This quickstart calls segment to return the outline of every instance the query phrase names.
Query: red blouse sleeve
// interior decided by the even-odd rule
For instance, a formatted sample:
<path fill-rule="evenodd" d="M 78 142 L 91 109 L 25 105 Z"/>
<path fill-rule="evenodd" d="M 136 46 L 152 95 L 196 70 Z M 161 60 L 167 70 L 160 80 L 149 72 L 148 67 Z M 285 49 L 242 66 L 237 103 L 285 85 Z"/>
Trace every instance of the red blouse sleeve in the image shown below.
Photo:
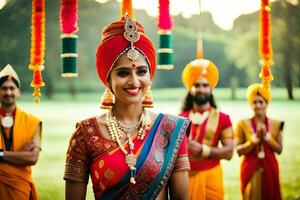
<path fill-rule="evenodd" d="M 224 140 L 233 140 L 233 132 L 232 125 L 229 115 L 222 113 L 221 112 L 220 119 L 220 123 L 221 121 L 220 127 L 221 125 L 220 129 L 221 133 L 221 139 Z"/>
<path fill-rule="evenodd" d="M 76 124 L 76 129 L 70 140 L 69 145 L 67 152 L 65 168 L 64 176 L 64 180 L 68 180 L 85 183 L 87 184 L 88 183 L 89 173 L 89 160 L 88 151 L 85 138 L 80 124 Z"/>
<path fill-rule="evenodd" d="M 182 143 L 178 152 L 178 154 L 177 158 L 174 168 L 173 172 L 174 171 L 179 171 L 186 170 L 190 170 L 190 166 L 188 157 L 187 142 L 187 136 L 185 135 L 183 139 Z M 189 130 L 188 128 L 187 130 Z"/>
<path fill-rule="evenodd" d="M 220 122 L 222 122 L 222 129 L 220 130 L 223 130 L 227 128 L 232 126 L 232 125 L 229 115 L 222 113 L 221 115 Z"/>

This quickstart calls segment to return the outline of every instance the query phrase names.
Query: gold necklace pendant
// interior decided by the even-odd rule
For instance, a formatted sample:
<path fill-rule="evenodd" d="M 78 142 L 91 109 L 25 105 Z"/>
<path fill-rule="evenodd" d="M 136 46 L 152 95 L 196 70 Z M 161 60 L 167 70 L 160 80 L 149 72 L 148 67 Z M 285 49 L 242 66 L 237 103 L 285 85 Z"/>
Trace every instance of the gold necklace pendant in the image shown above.
<path fill-rule="evenodd" d="M 137 160 L 136 156 L 131 152 L 131 153 L 126 155 L 126 160 L 125 158 L 126 163 L 129 167 L 130 170 L 136 170 L 136 167 L 135 167 Z"/>
<path fill-rule="evenodd" d="M 10 115 L 6 115 L 8 116 L 3 117 L 1 121 L 2 126 L 5 128 L 11 128 L 13 126 L 14 120 L 12 116 Z"/>
<path fill-rule="evenodd" d="M 265 153 L 262 149 L 261 151 L 259 151 L 257 155 L 259 159 L 261 159 L 265 158 Z"/>
<path fill-rule="evenodd" d="M 139 131 L 140 134 L 140 130 L 145 128 L 147 124 L 145 120 L 144 114 L 143 112 L 137 124 L 133 125 L 127 126 L 123 124 L 115 117 L 111 111 L 109 111 L 106 116 L 106 124 L 108 128 L 109 134 L 113 140 L 115 140 L 122 153 L 125 155 L 125 162 L 127 165 L 130 171 L 130 183 L 134 184 L 136 183 L 135 179 L 136 167 L 137 158 L 133 152 L 134 148 L 134 144 L 131 137 L 131 133 L 135 130 L 140 126 L 142 127 Z M 129 153 L 121 143 L 120 138 L 121 140 L 121 132 L 124 132 L 125 134 L 128 139 L 129 151 L 130 149 Z"/>

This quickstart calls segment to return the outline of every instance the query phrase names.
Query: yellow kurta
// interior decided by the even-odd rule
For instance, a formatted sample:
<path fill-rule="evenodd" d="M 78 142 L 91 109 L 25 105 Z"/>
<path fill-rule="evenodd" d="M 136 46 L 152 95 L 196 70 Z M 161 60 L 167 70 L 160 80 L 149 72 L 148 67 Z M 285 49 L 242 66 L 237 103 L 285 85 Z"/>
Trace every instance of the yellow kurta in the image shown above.
<path fill-rule="evenodd" d="M 35 187 L 32 179 L 30 166 L 15 166 L 5 163 L 0 163 L 0 199 L 6 200 L 19 200 L 28 199 L 33 200 L 37 199 L 37 195 Z M 20 151 L 24 145 L 33 139 L 36 128 L 41 124 L 40 120 L 33 116 L 24 112 L 17 107 L 15 117 L 13 131 L 13 142 L 12 146 L 14 151 Z M 3 139 L 0 133 L 0 149 L 4 149 L 3 144 Z"/>

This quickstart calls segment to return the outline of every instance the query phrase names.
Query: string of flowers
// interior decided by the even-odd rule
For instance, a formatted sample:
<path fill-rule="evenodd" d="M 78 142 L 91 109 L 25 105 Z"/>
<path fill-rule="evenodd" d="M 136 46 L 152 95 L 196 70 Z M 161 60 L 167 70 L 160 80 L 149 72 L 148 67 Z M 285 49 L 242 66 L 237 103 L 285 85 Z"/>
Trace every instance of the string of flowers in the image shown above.
<path fill-rule="evenodd" d="M 123 0 L 121 4 L 121 17 L 124 17 L 126 14 L 127 13 L 132 20 L 136 19 L 134 17 L 134 12 L 132 2 L 132 0 Z"/>
<path fill-rule="evenodd" d="M 34 101 L 35 103 L 39 103 L 39 96 L 41 96 L 40 88 L 46 85 L 43 81 L 42 75 L 41 71 L 44 70 L 45 44 L 45 0 L 32 0 L 32 14 L 31 37 L 31 41 L 30 60 L 29 69 L 33 71 L 33 79 L 31 83 L 31 87 L 33 87 L 34 91 L 32 95 L 34 96 Z"/>
<path fill-rule="evenodd" d="M 260 19 L 260 24 L 259 45 L 259 53 L 261 58 L 260 62 L 261 66 L 261 71 L 259 75 L 262 80 L 263 87 L 268 88 L 270 88 L 270 83 L 273 79 L 273 78 L 270 67 L 273 65 L 273 55 L 271 41 L 271 9 L 269 0 L 261 0 Z"/>
<path fill-rule="evenodd" d="M 78 0 L 62 0 L 61 2 L 60 17 L 60 27 L 62 34 L 61 33 L 62 43 L 62 51 L 61 55 L 62 61 L 62 76 L 65 77 L 76 77 L 78 76 L 77 69 L 77 56 L 78 58 L 77 49 L 77 40 L 78 36 L 75 34 L 78 30 L 78 22 L 77 24 L 78 18 Z"/>
<path fill-rule="evenodd" d="M 158 63 L 157 68 L 159 69 L 170 70 L 174 68 L 173 63 L 173 48 L 172 33 L 171 28 L 172 30 L 172 21 L 170 13 L 170 1 L 168 0 L 159 0 L 159 8 L 158 25 L 159 32 L 158 30 L 159 40 L 158 59 Z"/>

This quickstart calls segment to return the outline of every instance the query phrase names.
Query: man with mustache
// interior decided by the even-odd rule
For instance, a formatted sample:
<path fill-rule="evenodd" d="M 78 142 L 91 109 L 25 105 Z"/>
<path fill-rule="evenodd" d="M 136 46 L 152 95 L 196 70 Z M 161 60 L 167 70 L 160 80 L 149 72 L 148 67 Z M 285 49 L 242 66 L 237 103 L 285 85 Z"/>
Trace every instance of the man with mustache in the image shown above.
<path fill-rule="evenodd" d="M 233 134 L 231 122 L 229 116 L 217 110 L 217 107 L 213 97 L 212 91 L 217 84 L 219 76 L 217 67 L 211 61 L 203 59 L 197 59 L 187 64 L 182 73 L 182 82 L 189 91 L 183 105 L 182 109 L 181 116 L 189 118 L 192 122 L 191 130 L 188 136 L 188 146 L 191 169 L 189 173 L 189 199 L 200 200 L 214 199 L 215 200 L 224 199 L 224 193 L 222 169 L 220 165 L 220 160 L 223 159 L 229 160 L 232 158 L 233 150 Z"/>
<path fill-rule="evenodd" d="M 1 102 L 0 113 L 1 120 L 0 129 L 0 199 L 8 199 L 15 200 L 26 199 L 35 200 L 37 199 L 37 195 L 31 174 L 31 166 L 37 162 L 40 150 L 41 136 L 41 121 L 35 117 L 21 110 L 16 104 L 16 100 L 20 95 L 20 81 L 18 76 L 14 70 L 9 64 L 0 73 L 0 104 Z"/>

